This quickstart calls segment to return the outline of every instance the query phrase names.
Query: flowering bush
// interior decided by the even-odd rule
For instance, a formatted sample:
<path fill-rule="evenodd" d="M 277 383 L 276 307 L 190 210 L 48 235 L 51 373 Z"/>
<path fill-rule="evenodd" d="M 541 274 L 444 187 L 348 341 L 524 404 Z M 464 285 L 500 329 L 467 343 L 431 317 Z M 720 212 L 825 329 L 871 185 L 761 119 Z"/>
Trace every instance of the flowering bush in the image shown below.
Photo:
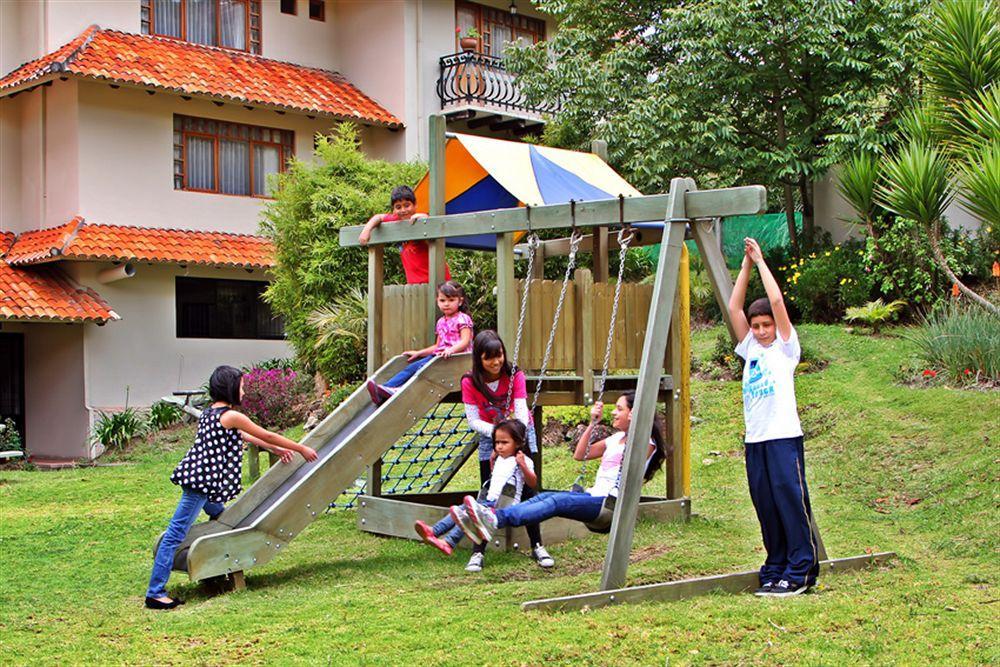
<path fill-rule="evenodd" d="M 23 448 L 20 434 L 13 419 L 7 418 L 0 420 L 0 450 L 20 450 Z"/>
<path fill-rule="evenodd" d="M 919 360 L 920 378 L 925 382 L 940 379 L 956 385 L 1000 385 L 1000 321 L 982 309 L 954 304 L 943 304 L 923 319 L 922 326 L 906 337 L 916 344 Z"/>
<path fill-rule="evenodd" d="M 802 320 L 825 323 L 835 322 L 843 317 L 847 308 L 864 304 L 873 296 L 875 280 L 865 264 L 866 253 L 861 243 L 852 241 L 814 252 L 802 258 L 777 267 L 778 280 L 784 284 L 786 303 L 800 314 Z"/>
<path fill-rule="evenodd" d="M 304 417 L 305 407 L 304 403 L 305 393 L 302 380 L 296 371 L 285 368 L 266 369 L 254 368 L 243 375 L 244 396 L 241 407 L 243 412 L 257 423 L 267 428 L 284 429 L 301 421 Z"/>

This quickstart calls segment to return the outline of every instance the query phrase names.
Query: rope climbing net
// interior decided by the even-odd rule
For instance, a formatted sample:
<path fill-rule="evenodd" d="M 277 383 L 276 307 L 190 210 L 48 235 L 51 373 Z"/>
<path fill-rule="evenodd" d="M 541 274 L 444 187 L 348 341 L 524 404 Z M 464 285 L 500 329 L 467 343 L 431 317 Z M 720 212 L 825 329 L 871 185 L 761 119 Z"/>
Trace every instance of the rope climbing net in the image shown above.
<path fill-rule="evenodd" d="M 477 434 L 469 429 L 466 422 L 463 403 L 439 405 L 415 422 L 412 428 L 385 452 L 382 459 L 381 472 L 382 495 L 389 495 L 422 492 L 434 493 L 442 490 L 459 469 L 471 451 L 478 446 Z M 358 496 L 366 493 L 365 477 L 361 477 L 331 504 L 330 508 L 349 508 L 354 506 Z"/>

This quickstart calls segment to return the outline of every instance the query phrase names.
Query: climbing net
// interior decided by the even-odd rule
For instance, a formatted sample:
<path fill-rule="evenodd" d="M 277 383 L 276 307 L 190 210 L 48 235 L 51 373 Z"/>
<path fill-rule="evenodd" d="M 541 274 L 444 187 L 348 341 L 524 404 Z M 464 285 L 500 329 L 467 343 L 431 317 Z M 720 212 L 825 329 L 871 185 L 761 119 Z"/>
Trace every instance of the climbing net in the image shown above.
<path fill-rule="evenodd" d="M 439 492 L 459 469 L 469 455 L 478 445 L 476 434 L 470 430 L 466 421 L 463 403 L 439 405 L 415 422 L 409 431 L 388 449 L 382 459 L 381 475 L 382 495 L 389 495 L 416 492 Z M 352 487 L 348 489 L 331 504 L 330 508 L 349 508 L 354 506 L 358 496 L 365 493 L 366 479 L 360 476 Z"/>

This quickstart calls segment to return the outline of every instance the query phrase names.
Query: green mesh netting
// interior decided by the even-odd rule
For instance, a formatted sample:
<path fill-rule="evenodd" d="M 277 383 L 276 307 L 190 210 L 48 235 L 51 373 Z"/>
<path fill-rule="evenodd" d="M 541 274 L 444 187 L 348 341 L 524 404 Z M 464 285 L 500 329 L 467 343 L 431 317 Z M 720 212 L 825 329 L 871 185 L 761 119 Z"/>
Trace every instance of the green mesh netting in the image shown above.
<path fill-rule="evenodd" d="M 790 240 L 785 213 L 767 214 L 724 217 L 722 224 L 722 249 L 729 268 L 739 269 L 744 252 L 743 239 L 747 237 L 755 238 L 765 253 L 775 248 L 790 246 Z M 659 257 L 660 243 L 640 248 L 655 266 Z M 687 241 L 688 250 L 693 255 L 699 255 L 695 241 Z M 802 213 L 795 213 L 796 228 L 799 233 L 802 229 Z"/>
<path fill-rule="evenodd" d="M 463 403 L 439 405 L 415 423 L 411 429 L 385 452 L 382 459 L 382 495 L 388 495 L 421 492 L 431 493 L 440 491 L 458 470 L 472 451 L 478 446 L 478 439 L 466 422 Z M 359 477 L 353 486 L 340 495 L 329 507 L 334 508 L 346 508 L 353 507 L 358 496 L 365 493 L 365 477 Z"/>

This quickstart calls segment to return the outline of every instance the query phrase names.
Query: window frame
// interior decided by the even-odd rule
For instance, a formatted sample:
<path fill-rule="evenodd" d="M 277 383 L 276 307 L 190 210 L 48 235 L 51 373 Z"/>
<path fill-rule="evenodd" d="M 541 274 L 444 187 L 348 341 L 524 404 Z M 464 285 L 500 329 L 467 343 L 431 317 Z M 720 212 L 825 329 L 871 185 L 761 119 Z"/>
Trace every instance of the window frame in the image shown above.
<path fill-rule="evenodd" d="M 227 278 L 180 276 L 174 276 L 175 297 L 174 301 L 175 331 L 175 339 L 229 340 L 286 340 L 287 337 L 283 320 L 271 310 L 269 305 L 263 300 L 262 294 L 270 282 L 261 280 L 246 280 Z M 223 285 L 249 290 L 253 288 L 253 311 L 246 320 L 254 323 L 254 336 L 235 335 L 228 336 L 210 332 L 206 335 L 196 335 L 184 331 L 185 323 L 183 316 L 183 307 L 192 301 L 182 301 L 182 292 L 196 291 L 202 294 L 208 286 L 210 282 L 212 290 L 211 308 L 219 309 L 218 286 Z M 262 334 L 259 328 L 260 308 L 266 308 L 272 319 L 280 322 L 281 334 Z M 218 321 L 218 313 L 212 313 L 212 321 Z M 181 288 L 184 283 L 188 283 L 188 287 Z M 190 283 L 200 283 L 195 286 Z"/>
<path fill-rule="evenodd" d="M 191 44 L 196 44 L 234 51 L 259 55 L 262 53 L 262 25 L 261 0 L 242 0 L 244 7 L 246 44 L 245 48 L 230 47 L 221 45 L 221 0 L 215 0 L 215 44 L 207 45 L 187 39 L 187 7 L 189 0 L 180 0 L 180 36 L 157 33 L 155 23 L 155 3 L 163 0 L 141 0 L 140 16 L 141 28 L 141 33 L 168 39 L 172 39 Z"/>
<path fill-rule="evenodd" d="M 310 20 L 313 20 L 321 22 L 325 22 L 326 18 L 325 19 L 326 0 L 308 0 L 308 12 Z M 319 7 L 319 12 L 318 16 L 313 16 L 312 8 L 315 6 Z"/>
<path fill-rule="evenodd" d="M 286 173 L 288 159 L 294 156 L 295 131 L 283 129 L 180 114 L 175 114 L 173 132 L 175 136 L 179 133 L 180 143 L 173 142 L 174 151 L 180 147 L 180 158 L 174 157 L 174 168 L 172 175 L 175 190 L 227 196 L 274 200 L 273 195 L 255 193 L 255 169 L 254 146 L 272 146 L 278 149 L 279 173 Z M 219 149 L 221 140 L 246 142 L 248 146 L 250 193 L 246 194 L 221 192 Z M 197 188 L 189 186 L 188 155 L 188 137 L 197 137 L 213 140 L 213 179 L 214 189 Z M 214 134 L 204 131 L 184 129 L 185 120 L 226 124 L 237 129 L 235 136 L 218 131 Z M 251 138 L 254 129 L 278 133 L 287 139 L 287 143 Z M 239 128 L 247 128 L 247 138 L 239 136 Z M 180 188 L 176 185 L 180 175 Z M 181 166 L 178 174 L 178 162 Z"/>
<path fill-rule="evenodd" d="M 456 28 L 455 45 L 456 53 L 461 50 L 458 18 L 460 9 L 464 9 L 475 14 L 475 27 L 479 34 L 477 52 L 492 57 L 502 57 L 493 55 L 490 34 L 487 28 L 487 22 L 497 23 L 486 18 L 501 17 L 505 19 L 501 24 L 507 26 L 515 37 L 518 32 L 531 34 L 536 44 L 546 39 L 546 24 L 544 20 L 536 17 L 521 14 L 513 15 L 503 9 L 465 0 L 455 0 L 455 24 Z M 521 27 L 514 24 L 522 19 L 528 27 Z M 532 22 L 540 30 L 536 31 L 530 28 Z"/>
<path fill-rule="evenodd" d="M 290 0 L 291 6 L 291 11 L 285 11 L 284 6 L 285 0 L 279 0 L 279 12 L 282 14 L 292 16 L 297 16 L 297 10 L 298 0 Z"/>

